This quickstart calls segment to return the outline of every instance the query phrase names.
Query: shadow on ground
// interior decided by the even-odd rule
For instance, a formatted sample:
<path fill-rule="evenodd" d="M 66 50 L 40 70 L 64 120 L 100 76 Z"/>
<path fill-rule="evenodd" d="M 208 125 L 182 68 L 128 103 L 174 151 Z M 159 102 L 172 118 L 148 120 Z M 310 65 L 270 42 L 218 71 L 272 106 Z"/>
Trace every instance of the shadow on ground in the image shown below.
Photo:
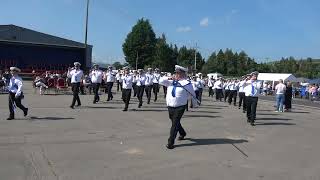
<path fill-rule="evenodd" d="M 195 146 L 207 145 L 222 144 L 235 144 L 244 143 L 248 142 L 248 140 L 242 139 L 228 139 L 224 138 L 210 139 L 199 139 L 187 138 L 184 140 L 191 141 L 191 143 L 183 144 L 179 144 L 175 146 L 178 147 Z"/>
<path fill-rule="evenodd" d="M 29 118 L 32 120 L 71 120 L 76 118 L 69 117 L 65 118 L 67 117 L 37 117 L 33 116 Z"/>

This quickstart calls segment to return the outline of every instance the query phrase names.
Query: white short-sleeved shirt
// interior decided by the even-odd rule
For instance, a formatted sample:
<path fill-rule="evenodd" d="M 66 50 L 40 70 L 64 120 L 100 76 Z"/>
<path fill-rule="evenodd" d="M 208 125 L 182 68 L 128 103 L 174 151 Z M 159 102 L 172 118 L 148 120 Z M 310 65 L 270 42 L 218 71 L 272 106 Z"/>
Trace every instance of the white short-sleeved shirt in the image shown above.
<path fill-rule="evenodd" d="M 17 95 L 15 96 L 20 96 L 22 92 L 23 82 L 22 84 L 22 79 L 18 76 L 14 76 L 12 77 L 11 77 L 8 88 L 11 93 L 15 93 Z"/>
<path fill-rule="evenodd" d="M 275 86 L 276 94 L 284 94 L 286 89 L 286 86 L 282 83 L 280 83 Z"/>
<path fill-rule="evenodd" d="M 153 74 L 147 73 L 146 74 L 146 78 L 145 85 L 148 86 L 153 85 L 153 81 L 154 77 Z"/>
<path fill-rule="evenodd" d="M 68 77 L 71 78 L 71 83 L 80 83 L 82 79 L 83 75 L 83 71 L 79 69 L 79 70 L 74 69 L 68 72 Z"/>
<path fill-rule="evenodd" d="M 121 77 L 122 81 L 122 85 L 123 89 L 132 89 L 133 77 L 130 75 L 124 75 Z"/>
<path fill-rule="evenodd" d="M 222 89 L 223 84 L 222 83 L 219 79 L 218 82 L 217 80 L 214 84 L 214 89 Z"/>
<path fill-rule="evenodd" d="M 144 86 L 145 85 L 146 77 L 143 73 L 142 75 L 137 75 L 137 86 Z"/>
<path fill-rule="evenodd" d="M 111 71 L 107 71 L 106 73 L 105 71 L 104 77 L 105 75 L 104 79 L 105 77 L 106 82 L 115 82 L 116 74 Z"/>
<path fill-rule="evenodd" d="M 168 80 L 168 78 L 166 77 L 161 77 L 159 83 L 164 86 L 165 86 L 169 87 L 167 89 L 166 102 L 168 107 L 176 107 L 183 106 L 187 105 L 188 98 L 189 96 L 193 97 L 191 99 L 194 106 L 194 108 L 197 104 L 197 100 L 195 98 L 195 93 L 193 89 L 192 84 L 189 80 L 179 80 L 178 82 L 178 86 L 174 87 L 173 82 L 173 80 Z"/>
<path fill-rule="evenodd" d="M 246 81 L 244 89 L 245 95 L 245 96 L 258 97 L 258 96 L 260 93 L 260 89 L 262 85 L 261 81 L 256 81 L 248 80 L 250 81 Z"/>
<path fill-rule="evenodd" d="M 153 83 L 158 84 L 161 76 L 160 75 L 159 73 L 154 73 L 153 75 L 154 79 L 153 77 Z"/>
<path fill-rule="evenodd" d="M 94 83 L 101 83 L 102 81 L 103 76 L 103 72 L 100 70 L 93 70 L 89 75 L 91 79 L 91 82 Z"/>

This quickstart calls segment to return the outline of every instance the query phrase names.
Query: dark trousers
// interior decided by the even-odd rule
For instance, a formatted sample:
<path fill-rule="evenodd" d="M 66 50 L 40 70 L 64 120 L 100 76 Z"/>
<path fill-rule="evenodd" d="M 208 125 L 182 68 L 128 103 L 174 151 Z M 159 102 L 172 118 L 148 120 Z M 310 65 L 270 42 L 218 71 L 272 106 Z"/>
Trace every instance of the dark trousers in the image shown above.
<path fill-rule="evenodd" d="M 146 87 L 145 85 L 145 90 L 147 98 L 147 103 L 150 104 L 151 97 L 151 93 L 153 85 L 147 85 Z"/>
<path fill-rule="evenodd" d="M 246 110 L 246 107 L 245 94 L 244 92 L 239 92 L 239 109 L 242 105 L 243 102 L 243 110 L 247 111 Z"/>
<path fill-rule="evenodd" d="M 93 103 L 95 103 L 99 101 L 100 99 L 99 95 L 98 92 L 99 94 L 100 83 L 93 83 L 92 85 L 94 94 L 94 98 Z"/>
<path fill-rule="evenodd" d="M 200 102 L 201 103 L 202 102 L 202 98 L 203 88 L 199 88 L 198 92 L 199 91 L 198 99 Z"/>
<path fill-rule="evenodd" d="M 136 97 L 137 93 L 137 87 L 136 83 L 133 83 L 132 85 L 134 93 L 134 97 Z"/>
<path fill-rule="evenodd" d="M 159 92 L 159 84 L 158 83 L 154 83 L 153 86 L 153 92 L 155 97 L 154 101 L 157 101 L 157 96 Z"/>
<path fill-rule="evenodd" d="M 199 99 L 199 95 L 200 91 L 198 90 L 195 91 L 196 99 L 200 100 Z M 192 109 L 193 106 L 193 102 L 192 104 L 193 101 L 191 100 L 190 106 Z"/>
<path fill-rule="evenodd" d="M 122 84 L 118 79 L 117 82 L 117 91 L 119 91 L 119 88 L 122 92 Z"/>
<path fill-rule="evenodd" d="M 128 108 L 131 96 L 131 89 L 123 89 L 122 92 L 122 99 L 125 104 L 125 110 L 129 109 Z"/>
<path fill-rule="evenodd" d="M 228 103 L 231 104 L 233 100 L 234 107 L 235 106 L 236 106 L 237 90 L 230 90 L 228 99 Z"/>
<path fill-rule="evenodd" d="M 113 82 L 107 82 L 106 86 L 107 88 L 108 97 L 107 99 L 109 102 L 110 98 L 112 101 L 113 97 L 112 92 Z"/>
<path fill-rule="evenodd" d="M 225 90 L 224 97 L 224 101 L 225 103 L 230 93 L 230 90 Z"/>
<path fill-rule="evenodd" d="M 21 100 L 21 96 L 17 97 L 16 99 L 15 94 L 16 93 L 11 93 L 10 91 L 9 96 L 9 104 L 10 118 L 14 118 L 14 102 L 16 106 L 17 107 L 21 109 L 21 110 L 25 112 L 26 110 L 27 112 L 27 108 L 22 105 L 21 102 L 22 98 Z"/>
<path fill-rule="evenodd" d="M 138 86 L 137 91 L 138 89 L 137 93 L 137 97 L 139 101 L 139 107 L 141 107 L 143 102 L 143 100 L 142 102 L 145 87 L 144 85 L 142 86 Z"/>
<path fill-rule="evenodd" d="M 170 131 L 170 136 L 168 140 L 168 144 L 171 145 L 173 145 L 178 132 L 181 136 L 185 136 L 186 134 L 186 133 L 181 124 L 180 121 L 183 115 L 186 108 L 186 106 L 181 106 L 179 107 L 168 107 L 169 117 L 172 123 L 172 125 Z"/>
<path fill-rule="evenodd" d="M 245 99 L 246 99 L 247 113 L 247 117 L 250 122 L 254 122 L 256 118 L 256 110 L 258 101 L 258 97 L 256 97 L 246 96 Z"/>
<path fill-rule="evenodd" d="M 216 100 L 218 100 L 222 101 L 223 95 L 222 89 L 216 89 Z"/>
<path fill-rule="evenodd" d="M 77 100 L 77 104 L 80 105 L 81 105 L 81 102 L 79 97 L 80 83 L 80 82 L 78 83 L 72 83 L 72 86 L 73 98 L 71 106 L 73 107 L 75 104 Z"/>
<path fill-rule="evenodd" d="M 164 96 L 164 98 L 166 98 L 167 92 L 167 87 L 165 86 L 163 86 Z"/>
<path fill-rule="evenodd" d="M 214 93 L 212 87 L 209 87 L 209 97 L 213 97 Z"/>

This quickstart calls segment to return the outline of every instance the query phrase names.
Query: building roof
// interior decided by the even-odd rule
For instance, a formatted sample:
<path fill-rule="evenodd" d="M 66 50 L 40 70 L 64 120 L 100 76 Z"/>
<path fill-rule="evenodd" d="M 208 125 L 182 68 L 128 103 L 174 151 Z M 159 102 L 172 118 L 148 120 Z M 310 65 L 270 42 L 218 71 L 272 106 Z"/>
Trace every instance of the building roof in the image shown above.
<path fill-rule="evenodd" d="M 29 29 L 21 27 L 14 25 L 0 25 L 0 41 L 9 42 L 18 42 L 23 43 L 38 44 L 49 45 L 62 46 L 75 47 L 79 47 L 84 48 L 85 44 L 78 42 L 66 39 L 51 35 L 39 32 Z"/>

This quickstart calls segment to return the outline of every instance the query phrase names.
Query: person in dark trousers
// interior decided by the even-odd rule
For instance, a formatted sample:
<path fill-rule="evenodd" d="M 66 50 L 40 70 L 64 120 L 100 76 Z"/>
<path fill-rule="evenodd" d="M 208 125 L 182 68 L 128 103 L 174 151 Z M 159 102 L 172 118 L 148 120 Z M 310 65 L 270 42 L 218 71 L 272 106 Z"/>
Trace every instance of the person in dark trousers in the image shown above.
<path fill-rule="evenodd" d="M 112 66 L 109 66 L 107 71 L 106 71 L 104 75 L 104 79 L 106 83 L 106 88 L 107 88 L 106 90 L 108 94 L 107 101 L 109 101 L 113 99 L 112 89 L 115 79 L 116 75 L 117 74 L 113 73 L 113 69 Z"/>
<path fill-rule="evenodd" d="M 255 126 L 256 112 L 257 105 L 258 101 L 258 96 L 260 93 L 260 89 L 262 85 L 261 81 L 257 81 L 257 77 L 259 73 L 256 71 L 251 73 L 251 79 L 246 82 L 245 85 L 244 91 L 245 91 L 247 111 L 247 122 L 248 122 L 253 126 Z"/>
<path fill-rule="evenodd" d="M 161 76 L 160 74 L 160 70 L 157 68 L 156 67 L 153 75 L 154 79 L 153 77 L 153 92 L 155 97 L 154 102 L 158 101 L 157 100 L 158 95 L 159 91 L 159 81 Z"/>
<path fill-rule="evenodd" d="M 122 92 L 122 78 L 121 80 L 122 74 L 120 69 L 119 69 L 116 75 L 117 87 L 117 92 L 119 92 L 119 88 Z"/>
<path fill-rule="evenodd" d="M 7 120 L 11 120 L 15 119 L 15 113 L 14 115 L 15 109 L 16 107 L 20 108 L 23 112 L 25 117 L 26 116 L 28 115 L 28 108 L 24 107 L 21 103 L 21 101 L 24 97 L 22 89 L 23 87 L 22 79 L 18 76 L 18 73 L 22 71 L 19 68 L 15 67 L 10 67 L 11 78 L 10 78 L 8 86 L 9 96 L 9 110 L 10 114 L 8 119 L 7 117 Z"/>
<path fill-rule="evenodd" d="M 137 82 L 137 72 L 138 71 L 134 70 L 132 76 L 132 80 L 133 78 L 132 83 L 132 88 L 134 92 L 133 98 L 134 97 L 138 96 L 137 95 L 137 84 L 136 86 Z"/>
<path fill-rule="evenodd" d="M 176 72 L 175 76 L 170 78 L 166 77 L 162 77 L 160 80 L 160 84 L 164 86 L 168 87 L 167 92 L 166 101 L 168 109 L 169 117 L 172 124 L 170 130 L 170 135 L 168 139 L 168 144 L 165 146 L 169 149 L 173 149 L 176 137 L 179 132 L 180 135 L 178 140 L 184 140 L 185 136 L 187 135 L 185 131 L 180 122 L 183 115 L 187 106 L 187 101 L 190 95 L 194 105 L 193 108 L 197 107 L 197 101 L 195 98 L 195 93 L 192 86 L 191 82 L 187 78 L 186 74 L 189 70 L 185 68 L 177 65 L 175 67 L 175 72 Z"/>
<path fill-rule="evenodd" d="M 292 99 L 293 93 L 292 86 L 291 82 L 287 82 L 286 84 L 285 99 L 285 111 L 290 112 L 292 107 Z"/>
<path fill-rule="evenodd" d="M 228 100 L 229 105 L 231 105 L 233 100 L 233 105 L 236 106 L 237 91 L 238 89 L 238 83 L 236 79 L 232 80 L 231 80 L 229 84 L 229 92 L 230 90 Z"/>
<path fill-rule="evenodd" d="M 130 74 L 130 69 L 127 67 L 125 67 L 124 70 L 124 75 L 122 77 L 122 99 L 125 104 L 125 109 L 124 107 L 123 111 L 128 111 L 128 108 L 131 96 L 132 86 L 132 82 L 133 78 Z"/>
<path fill-rule="evenodd" d="M 91 79 L 94 95 L 94 99 L 93 102 L 94 104 L 100 101 L 99 93 L 99 89 L 102 81 L 103 75 L 103 73 L 100 69 L 99 71 L 99 66 L 98 64 L 94 64 L 93 66 L 93 70 L 91 71 L 89 75 Z"/>
<path fill-rule="evenodd" d="M 249 74 L 247 75 L 242 77 L 243 79 L 239 84 L 239 108 L 240 110 L 242 105 L 243 109 L 243 113 L 247 112 L 246 111 L 246 107 L 245 94 L 244 89 L 246 81 L 248 81 L 251 77 L 251 75 Z"/>
<path fill-rule="evenodd" d="M 218 79 L 214 84 L 214 88 L 216 92 L 216 101 L 218 101 L 218 99 L 221 103 L 223 96 L 223 90 L 222 92 L 223 86 L 223 82 L 221 77 L 219 77 L 219 81 Z"/>
<path fill-rule="evenodd" d="M 147 104 L 150 104 L 151 97 L 153 85 L 153 81 L 154 77 L 152 72 L 152 68 L 148 68 L 148 72 L 145 74 L 146 78 L 145 85 L 145 90 L 147 98 Z"/>
<path fill-rule="evenodd" d="M 80 84 L 83 78 L 83 72 L 80 68 L 81 64 L 79 62 L 75 62 L 74 64 L 74 68 L 72 69 L 69 68 L 68 71 L 67 75 L 70 79 L 71 77 L 71 83 L 73 95 L 73 99 L 70 108 L 74 109 L 75 104 L 77 101 L 77 106 L 81 106 L 81 102 L 79 96 Z"/>
<path fill-rule="evenodd" d="M 213 89 L 214 87 L 214 82 L 215 84 L 214 79 L 212 75 L 209 80 L 208 78 L 208 83 L 207 83 L 209 90 L 209 97 L 213 97 L 214 93 Z"/>
<path fill-rule="evenodd" d="M 138 109 L 139 108 L 141 108 L 143 104 L 143 97 L 145 86 L 146 77 L 144 73 L 143 69 L 139 69 L 138 72 L 139 73 L 137 77 L 137 97 L 139 101 Z"/>
<path fill-rule="evenodd" d="M 224 101 L 225 103 L 228 97 L 229 97 L 230 91 L 229 87 L 230 81 L 231 80 L 227 80 L 225 84 L 224 82 Z"/>
<path fill-rule="evenodd" d="M 205 86 L 205 83 L 202 76 L 202 73 L 199 73 L 199 76 L 196 80 L 199 84 L 198 83 L 199 87 L 198 86 L 199 95 L 198 99 L 201 103 L 202 101 L 202 96 L 203 90 Z"/>

